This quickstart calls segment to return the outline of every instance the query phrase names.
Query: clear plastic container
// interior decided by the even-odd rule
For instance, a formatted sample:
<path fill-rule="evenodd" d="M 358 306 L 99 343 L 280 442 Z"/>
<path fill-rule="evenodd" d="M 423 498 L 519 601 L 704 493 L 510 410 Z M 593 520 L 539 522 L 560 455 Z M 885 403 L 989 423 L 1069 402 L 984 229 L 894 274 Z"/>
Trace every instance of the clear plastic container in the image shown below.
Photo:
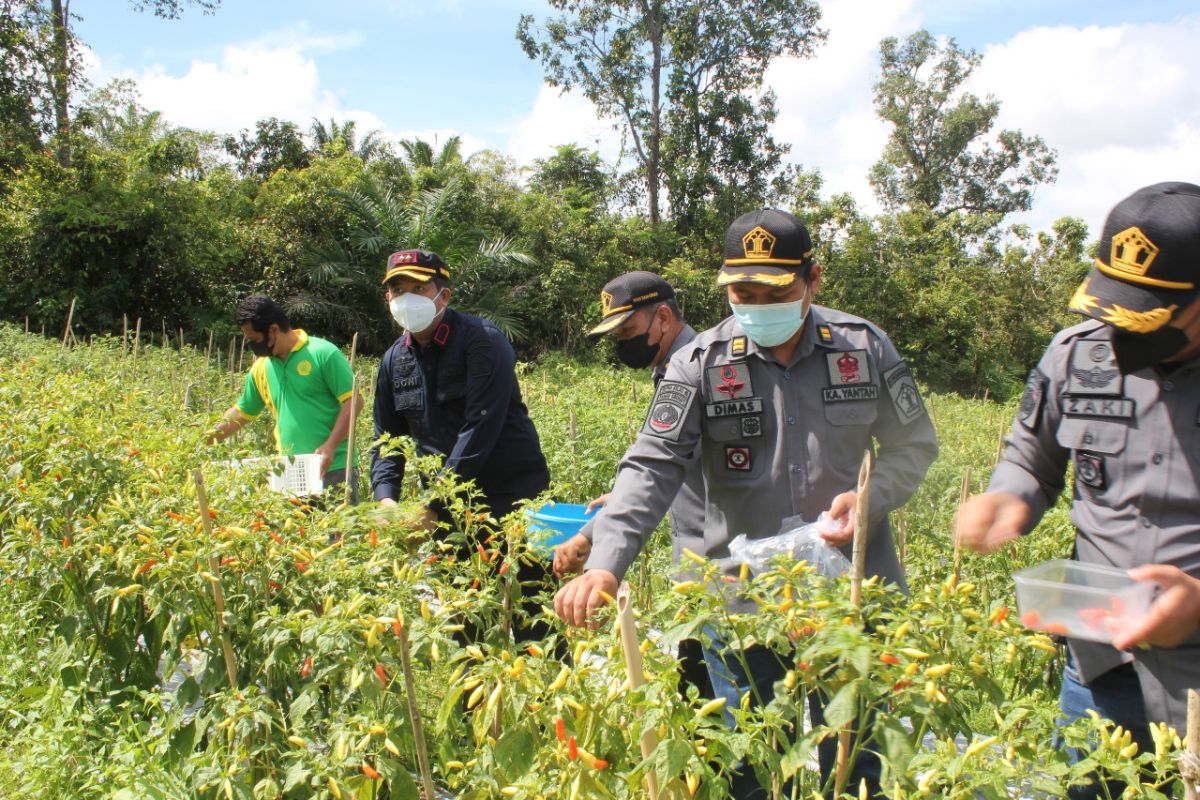
<path fill-rule="evenodd" d="M 1134 581 L 1123 569 L 1087 564 L 1065 558 L 1042 563 L 1017 572 L 1013 575 L 1021 621 L 1026 627 L 1047 633 L 1106 643 L 1111 642 L 1114 629 L 1142 617 L 1153 601 L 1158 586 L 1152 581 Z"/>

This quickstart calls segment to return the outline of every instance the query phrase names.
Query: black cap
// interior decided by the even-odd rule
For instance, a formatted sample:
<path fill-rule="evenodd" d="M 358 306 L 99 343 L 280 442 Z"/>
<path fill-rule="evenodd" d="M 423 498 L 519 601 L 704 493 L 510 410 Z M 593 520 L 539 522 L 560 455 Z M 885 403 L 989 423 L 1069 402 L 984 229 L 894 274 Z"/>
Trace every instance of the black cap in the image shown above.
<path fill-rule="evenodd" d="M 718 279 L 718 286 L 741 282 L 753 282 L 776 286 L 788 286 L 813 263 L 811 240 L 806 226 L 795 216 L 787 212 L 774 209 L 764 209 L 739 216 L 727 229 L 722 267 Z"/>
<path fill-rule="evenodd" d="M 1070 300 L 1070 310 L 1134 333 L 1148 333 L 1159 329 L 1170 320 L 1175 310 L 1191 301 L 1197 294 L 1197 279 L 1200 275 L 1200 186 L 1181 182 L 1165 182 L 1142 188 L 1116 205 L 1107 217 L 1092 270 Z"/>
<path fill-rule="evenodd" d="M 384 284 L 396 277 L 401 276 L 413 278 L 422 282 L 426 282 L 436 275 L 449 280 L 450 273 L 443 259 L 434 252 L 418 249 L 394 252 L 388 257 L 387 270 L 382 281 Z"/>
<path fill-rule="evenodd" d="M 622 324 L 639 308 L 660 303 L 675 298 L 674 290 L 661 276 L 645 271 L 633 271 L 616 277 L 606 284 L 601 292 L 602 316 L 601 322 L 587 333 L 587 338 L 595 338 L 614 330 Z"/>

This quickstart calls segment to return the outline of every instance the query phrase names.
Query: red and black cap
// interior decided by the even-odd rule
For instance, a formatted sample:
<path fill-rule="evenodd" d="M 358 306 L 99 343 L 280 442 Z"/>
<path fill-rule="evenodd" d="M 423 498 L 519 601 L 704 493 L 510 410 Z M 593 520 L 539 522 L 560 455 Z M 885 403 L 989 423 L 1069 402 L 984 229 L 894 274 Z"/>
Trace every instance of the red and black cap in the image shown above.
<path fill-rule="evenodd" d="M 382 280 L 384 284 L 396 277 L 402 276 L 412 278 L 425 283 L 436 275 L 449 281 L 450 273 L 443 259 L 434 252 L 419 249 L 396 251 L 390 255 L 387 262 L 387 270 Z"/>
<path fill-rule="evenodd" d="M 752 282 L 775 286 L 788 286 L 799 276 L 806 274 L 813 262 L 811 238 L 806 227 L 795 215 L 775 209 L 763 209 L 739 216 L 727 229 L 722 265 L 718 278 L 718 286 L 741 282 Z"/>
<path fill-rule="evenodd" d="M 1181 182 L 1165 182 L 1142 188 L 1120 202 L 1111 210 L 1106 220 L 1092 271 L 1076 291 L 1069 304 L 1070 310 L 1134 333 L 1148 333 L 1159 329 L 1171 319 L 1174 312 L 1195 298 L 1200 277 L 1200 186 Z"/>
<path fill-rule="evenodd" d="M 613 331 L 626 321 L 637 309 L 666 301 L 675 298 L 674 289 L 661 277 L 648 271 L 633 271 L 619 276 L 608 282 L 601 291 L 602 321 L 587 333 L 587 337 L 592 339 Z"/>

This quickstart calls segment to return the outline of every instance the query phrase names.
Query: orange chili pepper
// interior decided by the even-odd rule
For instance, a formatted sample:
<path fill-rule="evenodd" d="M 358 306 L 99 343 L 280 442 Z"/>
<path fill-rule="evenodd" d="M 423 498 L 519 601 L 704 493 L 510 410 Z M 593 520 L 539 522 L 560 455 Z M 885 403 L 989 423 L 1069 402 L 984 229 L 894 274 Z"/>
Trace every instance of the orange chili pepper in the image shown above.
<path fill-rule="evenodd" d="M 138 575 L 142 575 L 157 563 L 157 559 L 150 558 L 138 568 L 136 574 Z"/>
<path fill-rule="evenodd" d="M 578 747 L 575 736 L 571 735 L 568 740 L 568 756 L 569 760 L 574 761 L 578 759 Z"/>
<path fill-rule="evenodd" d="M 271 531 L 269 535 L 278 545 L 283 545 L 283 541 L 281 536 L 277 533 L 275 531 Z"/>
<path fill-rule="evenodd" d="M 372 780 L 377 780 L 381 778 L 381 774 L 365 762 L 361 766 L 362 771 L 366 777 Z"/>
<path fill-rule="evenodd" d="M 891 665 L 895 665 L 901 662 L 897 657 L 892 654 L 888 653 L 884 653 L 880 655 L 880 660 L 885 663 Z"/>
<path fill-rule="evenodd" d="M 1025 626 L 1031 628 L 1036 628 L 1040 622 L 1040 614 L 1036 611 L 1029 611 L 1021 615 L 1021 623 Z"/>
<path fill-rule="evenodd" d="M 1006 619 L 1009 613 L 1009 608 L 1006 606 L 1002 606 L 995 611 L 992 615 L 990 621 L 992 625 L 995 625 Z"/>
<path fill-rule="evenodd" d="M 384 668 L 382 664 L 376 664 L 375 671 L 383 687 L 386 688 L 388 683 L 387 676 Z"/>
<path fill-rule="evenodd" d="M 594 760 L 593 767 L 598 770 L 606 769 L 609 765 L 608 760 L 598 758 Z"/>
<path fill-rule="evenodd" d="M 555 732 L 557 740 L 562 741 L 566 739 L 565 724 L 562 718 L 556 718 L 555 723 Z"/>
<path fill-rule="evenodd" d="M 498 571 L 498 575 L 503 575 L 507 572 L 509 568 L 509 562 L 504 562 L 500 567 Z"/>
<path fill-rule="evenodd" d="M 299 674 L 301 678 L 306 678 L 311 671 L 313 663 L 312 657 L 310 655 L 306 660 L 302 666 Z"/>
<path fill-rule="evenodd" d="M 370 532 L 370 543 L 372 547 L 377 546 L 377 535 L 376 530 L 372 529 Z"/>

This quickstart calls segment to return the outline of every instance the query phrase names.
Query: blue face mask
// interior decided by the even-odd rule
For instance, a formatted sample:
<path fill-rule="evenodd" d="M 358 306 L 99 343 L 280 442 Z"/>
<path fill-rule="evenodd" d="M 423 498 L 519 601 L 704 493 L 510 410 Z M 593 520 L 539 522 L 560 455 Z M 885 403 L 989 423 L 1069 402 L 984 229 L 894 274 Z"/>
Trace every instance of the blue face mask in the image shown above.
<path fill-rule="evenodd" d="M 773 347 L 791 339 L 804 323 L 804 297 L 789 303 L 768 303 L 764 305 L 757 305 L 750 303 L 730 303 L 734 318 L 754 343 L 761 347 Z M 809 292 L 805 289 L 805 296 Z"/>

